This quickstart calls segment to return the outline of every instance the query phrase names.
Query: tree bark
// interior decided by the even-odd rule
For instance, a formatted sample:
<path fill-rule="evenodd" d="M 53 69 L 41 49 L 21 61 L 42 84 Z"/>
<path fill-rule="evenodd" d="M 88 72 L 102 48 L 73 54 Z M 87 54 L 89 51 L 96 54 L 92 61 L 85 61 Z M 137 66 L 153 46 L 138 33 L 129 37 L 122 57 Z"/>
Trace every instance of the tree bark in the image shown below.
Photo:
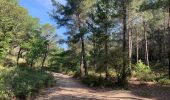
<path fill-rule="evenodd" d="M 128 33 L 128 52 L 129 66 L 131 72 L 131 65 L 132 51 L 132 28 L 129 28 Z"/>
<path fill-rule="evenodd" d="M 81 48 L 81 55 L 80 68 L 80 72 L 83 77 L 85 73 L 85 76 L 88 75 L 87 67 L 86 58 L 85 48 L 84 39 L 84 35 L 81 30 L 81 22 L 80 15 L 78 12 L 77 16 L 78 20 L 78 28 L 80 33 L 78 33 L 82 36 L 80 36 Z"/>
<path fill-rule="evenodd" d="M 169 2 L 169 10 L 168 14 L 169 12 L 168 25 L 168 29 L 169 41 L 169 80 L 170 78 L 170 0 Z"/>
<path fill-rule="evenodd" d="M 163 62 L 165 65 L 166 53 L 167 49 L 166 40 L 166 31 L 167 33 L 166 28 L 166 24 L 167 26 L 166 22 L 167 24 L 166 17 L 166 10 L 164 10 L 164 27 L 163 40 Z"/>
<path fill-rule="evenodd" d="M 123 56 L 123 63 L 122 74 L 120 82 L 122 83 L 120 83 L 125 89 L 127 85 L 127 81 L 126 68 L 126 60 L 127 56 L 126 58 L 127 54 L 126 45 L 126 39 L 127 27 L 126 23 L 127 25 L 127 13 L 126 0 L 123 0 L 123 50 L 122 48 Z"/>
<path fill-rule="evenodd" d="M 105 76 L 106 74 L 105 78 L 108 79 L 108 41 L 109 39 L 108 30 L 107 23 L 104 29 L 105 29 L 105 42 L 104 46 L 105 52 Z"/>
<path fill-rule="evenodd" d="M 149 62 L 148 53 L 148 44 L 147 37 L 146 26 L 146 22 L 144 20 L 143 24 L 144 30 L 144 34 L 145 48 L 145 63 L 148 67 L 149 66 Z"/>
<path fill-rule="evenodd" d="M 19 61 L 21 53 L 21 49 L 22 50 L 20 47 L 18 52 L 17 59 L 17 68 L 19 65 Z"/>
<path fill-rule="evenodd" d="M 30 67 L 33 67 L 34 59 L 35 58 L 32 58 Z"/>
<path fill-rule="evenodd" d="M 106 74 L 105 78 L 108 79 L 108 58 L 107 60 L 108 56 L 108 43 L 106 39 L 105 44 L 105 57 L 106 55 L 105 62 L 105 76 Z"/>
<path fill-rule="evenodd" d="M 94 60 L 93 59 L 94 67 L 95 71 L 97 69 L 96 58 L 96 52 L 97 54 L 96 49 L 96 42 L 95 38 L 96 40 L 95 35 L 93 32 L 93 56 L 94 54 L 93 58 Z"/>
<path fill-rule="evenodd" d="M 139 34 L 137 29 L 136 32 L 136 60 L 138 64 L 139 58 Z"/>
<path fill-rule="evenodd" d="M 160 33 L 160 29 L 158 29 L 158 37 L 159 41 L 158 46 L 159 44 L 159 62 L 162 62 L 163 61 L 162 50 L 162 43 L 163 43 L 162 39 L 162 35 Z"/>
<path fill-rule="evenodd" d="M 85 51 L 84 40 L 84 36 L 81 36 L 80 40 L 81 38 L 81 70 L 83 67 L 85 75 L 88 75 L 87 67 L 86 58 Z"/>
<path fill-rule="evenodd" d="M 43 68 L 47 57 L 48 51 L 48 45 L 46 45 L 46 52 L 44 54 L 42 62 L 42 66 Z"/>

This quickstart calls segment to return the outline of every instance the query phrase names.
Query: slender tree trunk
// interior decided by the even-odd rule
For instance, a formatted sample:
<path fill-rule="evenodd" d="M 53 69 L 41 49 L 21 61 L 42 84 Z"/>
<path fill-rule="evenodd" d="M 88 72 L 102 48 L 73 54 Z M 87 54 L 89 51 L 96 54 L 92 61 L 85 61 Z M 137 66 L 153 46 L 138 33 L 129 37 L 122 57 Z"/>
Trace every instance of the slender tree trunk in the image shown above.
<path fill-rule="evenodd" d="M 106 58 L 105 59 L 105 73 L 106 77 L 104 78 L 108 79 L 108 58 L 107 60 L 108 56 L 108 43 L 106 39 L 105 46 L 105 54 Z"/>
<path fill-rule="evenodd" d="M 160 30 L 158 28 L 158 32 L 159 44 L 158 42 L 159 48 L 159 60 L 161 63 L 163 59 L 161 58 L 163 58 L 162 53 L 162 43 L 163 43 L 162 39 L 162 35 L 160 34 Z"/>
<path fill-rule="evenodd" d="M 95 34 L 93 34 L 93 52 L 94 56 L 93 57 L 94 61 L 93 59 L 94 63 L 94 69 L 96 70 L 97 67 L 96 62 L 96 45 Z"/>
<path fill-rule="evenodd" d="M 169 14 L 168 25 L 168 29 L 169 41 L 169 80 L 170 78 L 170 0 L 169 2 Z"/>
<path fill-rule="evenodd" d="M 137 29 L 136 32 L 136 60 L 138 64 L 139 58 L 139 34 Z"/>
<path fill-rule="evenodd" d="M 81 55 L 80 68 L 80 72 L 83 77 L 85 73 L 85 76 L 88 75 L 87 67 L 86 58 L 85 47 L 84 40 L 84 36 L 82 32 L 81 34 L 82 30 L 81 32 L 81 27 L 80 22 L 81 24 L 80 14 L 77 14 L 78 20 L 78 25 L 79 31 L 81 35 L 80 39 L 81 45 Z"/>
<path fill-rule="evenodd" d="M 102 78 L 101 71 L 100 72 L 100 80 Z"/>
<path fill-rule="evenodd" d="M 132 51 L 132 28 L 129 28 L 128 33 L 128 52 L 129 66 L 131 72 L 131 65 Z"/>
<path fill-rule="evenodd" d="M 85 69 L 84 70 L 85 75 L 88 75 L 87 66 L 85 53 L 85 49 L 84 40 L 84 36 L 81 36 L 81 68 Z"/>
<path fill-rule="evenodd" d="M 18 52 L 17 59 L 17 68 L 19 65 L 19 61 L 21 53 L 21 49 L 22 50 L 20 47 Z"/>
<path fill-rule="evenodd" d="M 48 51 L 48 45 L 46 45 L 46 51 L 43 57 L 42 64 L 42 66 L 43 68 L 47 57 Z"/>
<path fill-rule="evenodd" d="M 35 58 L 32 58 L 30 67 L 33 67 L 34 59 Z"/>
<path fill-rule="evenodd" d="M 126 4 L 126 0 L 124 0 L 123 3 L 123 51 L 122 49 L 123 53 L 123 63 L 122 74 L 120 82 L 121 82 L 121 86 L 122 84 L 124 88 L 127 86 L 127 82 L 126 67 L 126 61 L 127 55 L 126 44 L 126 40 L 127 26 L 126 27 L 127 21 L 127 12 L 126 8 L 127 10 Z"/>
<path fill-rule="evenodd" d="M 105 53 L 105 76 L 106 74 L 105 78 L 108 79 L 108 39 L 109 41 L 108 31 L 107 24 L 105 27 L 105 36 L 106 34 L 105 41 L 105 47 L 104 45 Z"/>
<path fill-rule="evenodd" d="M 164 27 L 163 40 L 163 63 L 165 64 L 166 55 L 165 57 L 166 54 L 166 50 L 167 52 L 166 48 L 167 50 L 166 39 L 166 11 L 164 11 Z"/>
<path fill-rule="evenodd" d="M 147 37 L 146 26 L 146 22 L 143 22 L 144 31 L 144 35 L 145 45 L 145 63 L 148 67 L 149 66 L 149 62 L 148 53 L 148 44 Z"/>

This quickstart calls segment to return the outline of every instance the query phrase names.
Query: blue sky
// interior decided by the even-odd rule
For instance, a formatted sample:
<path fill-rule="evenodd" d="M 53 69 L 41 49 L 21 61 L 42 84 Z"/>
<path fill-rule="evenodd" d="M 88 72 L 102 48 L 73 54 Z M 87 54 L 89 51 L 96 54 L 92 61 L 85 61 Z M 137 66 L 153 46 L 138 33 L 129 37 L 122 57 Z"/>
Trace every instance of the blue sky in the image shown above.
<path fill-rule="evenodd" d="M 50 12 L 52 8 L 51 0 L 20 0 L 20 5 L 27 9 L 30 15 L 32 16 L 40 19 L 41 24 L 49 23 L 55 26 L 56 26 L 55 21 L 50 18 L 48 14 L 48 12 Z M 67 37 L 62 34 L 66 31 L 65 30 L 64 28 L 59 28 L 61 29 L 56 29 L 56 31 L 59 36 L 59 38 L 65 38 Z M 56 0 L 62 3 L 63 4 L 65 4 L 65 0 Z M 66 45 L 61 45 L 62 47 L 66 49 L 67 48 Z"/>

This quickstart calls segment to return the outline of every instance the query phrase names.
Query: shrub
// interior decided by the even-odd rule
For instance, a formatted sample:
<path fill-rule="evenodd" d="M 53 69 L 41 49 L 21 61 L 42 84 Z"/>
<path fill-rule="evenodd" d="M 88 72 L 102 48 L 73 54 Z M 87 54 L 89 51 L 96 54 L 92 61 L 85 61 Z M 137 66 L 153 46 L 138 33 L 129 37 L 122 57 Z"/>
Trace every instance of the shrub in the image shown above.
<path fill-rule="evenodd" d="M 13 69 L 11 68 L 7 69 L 7 68 L 0 67 L 0 99 L 4 100 L 5 99 L 11 99 L 9 98 L 13 96 L 13 93 L 11 91 L 9 82 L 10 83 L 11 82 L 11 78 L 8 77 L 12 76 L 13 72 L 12 74 Z"/>
<path fill-rule="evenodd" d="M 154 72 L 153 74 L 149 66 L 146 66 L 140 59 L 139 61 L 136 65 L 135 70 L 135 72 L 133 72 L 134 75 L 141 80 L 146 81 L 154 81 L 155 77 Z"/>
<path fill-rule="evenodd" d="M 15 95 L 15 97 L 19 98 L 20 99 L 25 99 L 25 98 L 34 96 L 35 94 L 39 92 L 39 90 L 45 87 L 51 86 L 55 84 L 55 82 L 53 76 L 50 74 L 45 72 L 45 71 L 38 69 L 29 68 L 25 67 L 20 67 L 16 68 L 16 67 L 14 68 L 3 68 L 3 72 L 0 73 L 0 99 L 9 99 Z"/>
<path fill-rule="evenodd" d="M 97 76 L 98 75 L 92 74 L 88 74 L 90 75 L 81 78 L 82 83 L 83 83 L 91 87 L 112 87 L 116 84 L 110 79 L 106 80 L 105 78 Z"/>
<path fill-rule="evenodd" d="M 135 70 L 135 71 L 139 73 L 150 73 L 151 71 L 150 67 L 146 65 L 140 60 L 139 61 L 136 65 Z"/>
<path fill-rule="evenodd" d="M 142 77 L 140 77 L 141 80 L 146 81 L 155 81 L 156 76 L 154 76 L 156 75 L 152 73 L 148 74 L 150 73 L 142 75 Z"/>
<path fill-rule="evenodd" d="M 161 78 L 163 79 L 158 80 L 158 83 L 162 85 L 170 85 L 170 80 L 166 78 Z"/>

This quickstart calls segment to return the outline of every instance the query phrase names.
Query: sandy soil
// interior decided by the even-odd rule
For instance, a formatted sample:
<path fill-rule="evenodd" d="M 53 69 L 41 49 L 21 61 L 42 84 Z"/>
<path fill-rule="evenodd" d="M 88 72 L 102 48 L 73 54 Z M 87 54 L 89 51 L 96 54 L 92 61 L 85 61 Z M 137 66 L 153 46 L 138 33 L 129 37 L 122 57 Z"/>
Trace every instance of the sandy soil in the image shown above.
<path fill-rule="evenodd" d="M 77 80 L 72 78 L 72 77 L 58 73 L 53 73 L 54 76 L 57 81 L 56 86 L 52 88 L 50 88 L 43 90 L 40 94 L 36 99 L 37 100 L 152 100 L 155 98 L 147 98 L 141 97 L 137 95 L 136 95 L 131 91 L 122 90 L 104 89 L 91 89 L 82 84 Z"/>

